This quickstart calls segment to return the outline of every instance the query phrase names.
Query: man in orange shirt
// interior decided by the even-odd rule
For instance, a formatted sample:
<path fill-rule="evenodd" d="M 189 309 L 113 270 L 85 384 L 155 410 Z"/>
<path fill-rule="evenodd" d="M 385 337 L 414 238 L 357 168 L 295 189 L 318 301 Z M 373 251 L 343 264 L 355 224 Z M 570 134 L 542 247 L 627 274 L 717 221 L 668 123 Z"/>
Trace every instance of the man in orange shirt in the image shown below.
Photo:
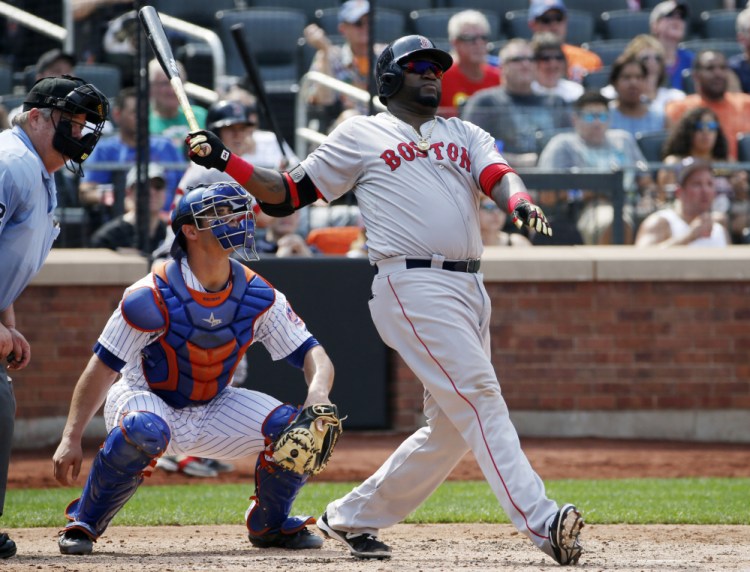
<path fill-rule="evenodd" d="M 557 35 L 563 42 L 562 48 L 567 62 L 569 79 L 580 82 L 587 73 L 600 69 L 603 65 L 599 56 L 593 52 L 579 46 L 565 43 L 567 32 L 567 10 L 563 0 L 531 0 L 528 15 L 528 24 L 534 34 L 541 32 L 551 32 Z"/>
<path fill-rule="evenodd" d="M 750 94 L 728 92 L 729 70 L 725 54 L 711 50 L 702 50 L 696 56 L 693 66 L 693 75 L 696 92 L 682 100 L 669 102 L 666 107 L 667 123 L 673 126 L 688 110 L 701 106 L 711 109 L 717 116 L 722 130 L 727 140 L 730 159 L 737 160 L 737 133 L 750 132 Z"/>
<path fill-rule="evenodd" d="M 487 44 L 490 37 L 490 25 L 485 15 L 476 10 L 464 10 L 453 15 L 448 22 L 447 30 L 452 49 L 454 65 L 446 71 L 442 79 L 442 94 L 438 113 L 445 117 L 457 116 L 460 107 L 470 95 L 481 89 L 498 86 L 501 82 L 500 69 L 487 63 Z"/>

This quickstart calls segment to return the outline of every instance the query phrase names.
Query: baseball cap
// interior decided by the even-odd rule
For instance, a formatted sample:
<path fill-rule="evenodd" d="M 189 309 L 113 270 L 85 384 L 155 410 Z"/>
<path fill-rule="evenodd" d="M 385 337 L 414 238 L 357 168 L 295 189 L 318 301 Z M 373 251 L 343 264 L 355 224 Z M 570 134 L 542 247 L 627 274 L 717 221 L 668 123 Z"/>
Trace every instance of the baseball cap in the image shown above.
<path fill-rule="evenodd" d="M 54 107 L 58 99 L 63 99 L 69 94 L 84 83 L 81 79 L 70 76 L 60 76 L 42 78 L 36 82 L 29 92 L 24 102 L 23 110 L 27 111 L 33 108 L 45 108 Z"/>
<path fill-rule="evenodd" d="M 37 61 L 36 66 L 36 71 L 37 75 L 41 75 L 53 64 L 60 59 L 65 60 L 73 67 L 76 65 L 76 60 L 75 56 L 69 53 L 65 52 L 58 48 L 54 48 L 42 54 Z"/>
<path fill-rule="evenodd" d="M 568 13 L 566 7 L 562 0 L 532 0 L 528 12 L 528 21 L 530 22 L 535 20 L 550 10 L 558 10 L 564 14 Z"/>
<path fill-rule="evenodd" d="M 370 6 L 368 0 L 348 0 L 343 3 L 338 12 L 338 19 L 339 23 L 347 23 L 352 24 L 356 22 L 365 15 L 370 12 Z"/>
<path fill-rule="evenodd" d="M 151 162 L 148 167 L 148 178 L 150 179 L 159 178 L 166 182 L 166 176 L 165 171 L 162 166 L 157 163 Z M 125 186 L 128 188 L 136 184 L 137 180 L 137 167 L 134 166 L 127 172 Z"/>
<path fill-rule="evenodd" d="M 676 175 L 679 186 L 683 186 L 689 176 L 690 176 L 696 172 L 703 170 L 713 171 L 712 164 L 708 161 L 691 157 L 685 157 L 678 165 L 676 171 Z"/>
<path fill-rule="evenodd" d="M 680 11 L 683 19 L 687 18 L 689 14 L 689 9 L 687 3 L 683 1 L 668 0 L 668 1 L 661 2 L 654 7 L 651 12 L 649 18 L 649 24 L 652 26 L 662 18 L 670 15 L 676 11 Z"/>

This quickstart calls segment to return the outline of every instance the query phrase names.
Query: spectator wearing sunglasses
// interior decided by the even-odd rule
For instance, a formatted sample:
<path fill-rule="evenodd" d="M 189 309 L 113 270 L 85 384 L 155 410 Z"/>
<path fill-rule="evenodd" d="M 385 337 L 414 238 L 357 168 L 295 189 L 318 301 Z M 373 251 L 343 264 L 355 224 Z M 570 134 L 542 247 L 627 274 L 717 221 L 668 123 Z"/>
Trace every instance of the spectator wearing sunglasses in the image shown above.
<path fill-rule="evenodd" d="M 668 0 L 659 3 L 652 9 L 649 18 L 650 33 L 660 42 L 664 50 L 665 67 L 668 78 L 668 85 L 681 90 L 683 85 L 682 74 L 683 70 L 690 70 L 695 56 L 693 52 L 678 46 L 685 38 L 689 9 L 687 3 L 683 1 Z"/>
<path fill-rule="evenodd" d="M 454 63 L 445 73 L 442 79 L 442 95 L 440 103 L 439 114 L 445 117 L 457 116 L 459 109 L 472 94 L 482 89 L 499 86 L 501 82 L 501 73 L 499 68 L 488 63 L 487 47 L 490 34 L 490 25 L 485 15 L 476 10 L 464 10 L 453 15 L 448 22 L 447 31 Z"/>
<path fill-rule="evenodd" d="M 647 73 L 645 82 L 644 99 L 652 111 L 663 114 L 667 103 L 686 98 L 685 92 L 667 85 L 667 74 L 666 74 L 664 49 L 661 43 L 654 37 L 648 34 L 639 34 L 629 42 L 622 53 L 622 57 L 635 58 L 646 66 Z M 602 88 L 601 93 L 610 99 L 614 99 L 618 96 L 615 88 L 611 84 Z"/>
<path fill-rule="evenodd" d="M 562 48 L 566 58 L 568 78 L 579 83 L 587 73 L 598 70 L 602 67 L 602 62 L 599 56 L 593 52 L 582 47 L 566 43 L 567 29 L 567 8 L 562 0 L 531 0 L 528 12 L 528 25 L 534 34 L 541 32 L 551 32 L 558 36 L 562 43 Z"/>
<path fill-rule="evenodd" d="M 675 125 L 688 110 L 697 107 L 707 107 L 715 113 L 728 144 L 728 157 L 732 160 L 737 160 L 737 134 L 750 132 L 750 95 L 743 93 L 729 92 L 730 72 L 726 57 L 722 52 L 708 49 L 699 51 L 693 65 L 693 77 L 697 93 L 688 95 L 684 100 L 668 102 L 666 112 L 668 125 Z"/>
<path fill-rule="evenodd" d="M 536 73 L 536 78 L 532 83 L 532 88 L 535 93 L 546 95 L 557 95 L 568 103 L 573 103 L 583 94 L 584 90 L 583 86 L 576 82 L 566 79 L 566 69 L 567 65 L 561 42 L 558 36 L 550 32 L 541 32 L 533 36 L 531 43 L 534 54 Z"/>
<path fill-rule="evenodd" d="M 508 225 L 508 218 L 506 212 L 499 207 L 490 197 L 483 196 L 480 201 L 479 210 L 479 222 L 483 246 L 518 247 L 523 247 L 532 246 L 532 244 L 526 236 L 516 229 L 515 225 L 512 224 Z"/>
<path fill-rule="evenodd" d="M 503 84 L 499 87 L 480 90 L 469 98 L 461 111 L 461 118 L 474 124 L 489 132 L 497 140 L 502 142 L 502 153 L 513 167 L 536 165 L 538 149 L 538 137 L 543 133 L 570 127 L 571 123 L 569 107 L 562 98 L 555 95 L 541 95 L 533 92 L 532 85 L 535 76 L 533 51 L 528 41 L 518 38 L 509 41 L 500 51 L 500 57 L 503 67 Z"/>
<path fill-rule="evenodd" d="M 705 107 L 697 107 L 688 111 L 671 130 L 662 150 L 662 160 L 665 166 L 658 171 L 657 180 L 661 202 L 668 202 L 673 199 L 677 183 L 677 175 L 675 168 L 686 156 L 712 163 L 729 163 L 727 140 L 721 129 L 716 113 Z M 743 230 L 750 225 L 748 174 L 743 170 L 722 170 L 714 169 L 714 179 L 716 195 L 712 210 L 728 215 L 733 242 L 741 243 Z"/>
<path fill-rule="evenodd" d="M 626 213 L 623 218 L 625 225 L 625 244 L 632 244 L 635 207 L 650 213 L 653 209 L 650 198 L 654 183 L 647 169 L 646 161 L 634 137 L 626 131 L 610 128 L 611 116 L 608 99 L 595 90 L 583 94 L 575 104 L 574 124 L 575 132 L 555 135 L 541 152 L 537 167 L 551 170 L 572 168 L 597 169 L 608 172 L 614 169 L 625 169 L 624 188 L 627 199 Z M 558 244 L 611 244 L 614 213 L 611 202 L 607 196 L 595 193 L 591 190 L 574 189 L 567 192 L 566 197 L 557 197 L 557 212 L 545 205 L 545 212 L 552 212 Z M 547 244 L 546 240 L 540 238 L 535 244 Z M 543 193 L 547 196 L 549 201 L 550 193 Z"/>
<path fill-rule="evenodd" d="M 106 248 L 117 251 L 135 251 L 137 246 L 136 239 L 136 200 L 137 174 L 136 167 L 132 167 L 126 177 L 124 214 L 106 223 L 95 232 L 91 239 L 91 248 Z M 166 236 L 166 224 L 158 217 L 164 203 L 167 183 L 164 169 L 158 163 L 150 163 L 148 169 L 149 193 L 149 242 L 147 246 L 147 253 L 151 252 L 159 246 Z"/>
<path fill-rule="evenodd" d="M 370 61 L 368 51 L 370 6 L 368 0 L 348 0 L 341 5 L 338 14 L 338 30 L 344 43 L 338 43 L 327 36 L 324 30 L 315 24 L 310 24 L 303 30 L 306 43 L 316 50 L 310 70 L 320 72 L 367 91 L 371 74 L 369 67 Z M 306 95 L 308 104 L 312 106 L 310 116 L 317 120 L 320 132 L 325 132 L 343 111 L 353 108 L 363 114 L 370 113 L 367 104 L 359 103 L 319 84 L 314 84 Z M 374 44 L 374 57 L 378 56 L 385 46 L 381 44 Z"/>

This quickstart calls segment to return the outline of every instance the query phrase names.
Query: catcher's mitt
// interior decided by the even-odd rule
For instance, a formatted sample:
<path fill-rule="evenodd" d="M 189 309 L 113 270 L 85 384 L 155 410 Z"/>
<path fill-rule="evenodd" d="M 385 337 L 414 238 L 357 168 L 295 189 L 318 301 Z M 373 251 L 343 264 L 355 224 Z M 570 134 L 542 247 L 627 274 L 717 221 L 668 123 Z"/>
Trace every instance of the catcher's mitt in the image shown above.
<path fill-rule="evenodd" d="M 336 405 L 330 404 L 316 404 L 303 409 L 299 413 L 285 428 L 280 434 L 273 447 L 273 458 L 276 463 L 283 468 L 299 474 L 316 475 L 322 471 L 330 458 L 336 443 L 343 429 L 342 424 L 343 419 L 339 419 Z"/>

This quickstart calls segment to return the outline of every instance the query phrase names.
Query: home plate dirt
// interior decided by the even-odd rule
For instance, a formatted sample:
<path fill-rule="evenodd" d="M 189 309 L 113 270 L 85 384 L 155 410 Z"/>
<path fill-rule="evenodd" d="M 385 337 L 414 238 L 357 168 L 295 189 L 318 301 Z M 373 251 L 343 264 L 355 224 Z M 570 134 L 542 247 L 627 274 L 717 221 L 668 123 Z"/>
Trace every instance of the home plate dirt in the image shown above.
<path fill-rule="evenodd" d="M 134 527 L 112 526 L 96 545 L 94 554 L 86 557 L 61 556 L 57 550 L 55 529 L 13 529 L 13 537 L 18 545 L 18 555 L 13 559 L 0 562 L 0 570 L 52 570 L 69 572 L 144 571 L 250 571 L 340 572 L 355 571 L 401 572 L 526 571 L 560 570 L 559 566 L 508 525 L 465 524 L 457 525 L 398 525 L 383 532 L 382 539 L 392 545 L 395 555 L 389 560 L 355 560 L 341 544 L 329 539 L 320 550 L 301 551 L 263 550 L 251 547 L 244 537 L 242 524 L 236 526 Z M 588 570 L 627 572 L 646 571 L 750 571 L 750 526 L 666 526 L 596 525 L 586 527 L 582 536 L 586 550 L 577 568 Z"/>

